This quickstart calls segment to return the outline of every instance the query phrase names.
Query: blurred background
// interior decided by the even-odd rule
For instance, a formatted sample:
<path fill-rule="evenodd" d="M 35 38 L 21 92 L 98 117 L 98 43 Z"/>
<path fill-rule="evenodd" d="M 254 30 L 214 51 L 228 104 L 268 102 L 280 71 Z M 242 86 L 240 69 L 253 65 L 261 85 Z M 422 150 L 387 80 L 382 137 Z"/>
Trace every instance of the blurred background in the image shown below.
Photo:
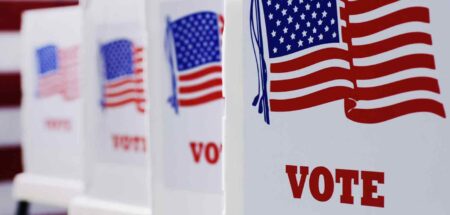
<path fill-rule="evenodd" d="M 78 0 L 0 0 L 0 215 L 8 215 L 15 214 L 17 203 L 12 197 L 12 181 L 15 175 L 23 170 L 20 143 L 21 143 L 20 126 L 20 109 L 21 97 L 20 74 L 20 37 L 21 15 L 23 11 L 30 9 L 44 8 L 65 6 L 78 4 Z M 31 214 L 38 215 L 46 215 L 67 214 L 64 210 L 57 208 L 51 208 L 47 206 L 37 205 L 30 205 Z"/>

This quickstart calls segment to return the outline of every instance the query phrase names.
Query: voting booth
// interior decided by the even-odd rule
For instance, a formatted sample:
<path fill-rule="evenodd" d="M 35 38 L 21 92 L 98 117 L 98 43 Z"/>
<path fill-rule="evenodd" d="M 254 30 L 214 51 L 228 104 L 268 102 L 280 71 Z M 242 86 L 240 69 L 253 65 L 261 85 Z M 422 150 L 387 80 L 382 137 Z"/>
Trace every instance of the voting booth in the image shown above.
<path fill-rule="evenodd" d="M 446 28 L 450 3 L 436 0 L 400 1 L 292 1 L 228 0 L 226 6 L 227 27 L 225 33 L 225 94 L 226 98 L 225 141 L 226 215 L 255 214 L 450 214 L 448 194 L 450 190 L 449 130 L 450 92 L 449 32 Z"/>
<path fill-rule="evenodd" d="M 149 53 L 151 57 L 150 65 L 151 111 L 151 126 L 150 133 L 152 137 L 154 187 L 153 185 L 154 214 L 209 214 L 223 214 L 222 159 L 222 123 L 223 109 L 221 51 L 222 35 L 224 23 L 222 11 L 223 1 L 193 1 L 154 1 L 149 3 L 148 24 L 150 33 L 148 39 L 152 48 Z"/>
<path fill-rule="evenodd" d="M 14 177 L 13 192 L 15 198 L 20 200 L 67 207 L 71 199 L 83 191 L 82 174 L 82 127 L 84 122 L 82 118 L 82 94 L 80 89 L 83 84 L 83 78 L 80 72 L 81 18 L 81 10 L 75 6 L 56 9 L 43 9 L 24 12 L 21 32 L 22 36 L 21 53 L 22 90 L 23 94 L 22 103 L 22 141 L 24 172 Z"/>
<path fill-rule="evenodd" d="M 85 164 L 85 175 L 86 191 L 72 202 L 69 208 L 69 214 L 108 214 L 145 215 L 150 214 L 150 178 L 147 157 L 149 150 L 148 114 L 147 63 L 146 51 L 145 0 L 139 0 L 125 1 L 121 0 L 94 0 L 82 2 L 84 9 L 83 71 L 87 80 L 85 90 L 87 95 L 85 105 L 85 119 L 90 122 L 85 124 L 86 137 Z"/>

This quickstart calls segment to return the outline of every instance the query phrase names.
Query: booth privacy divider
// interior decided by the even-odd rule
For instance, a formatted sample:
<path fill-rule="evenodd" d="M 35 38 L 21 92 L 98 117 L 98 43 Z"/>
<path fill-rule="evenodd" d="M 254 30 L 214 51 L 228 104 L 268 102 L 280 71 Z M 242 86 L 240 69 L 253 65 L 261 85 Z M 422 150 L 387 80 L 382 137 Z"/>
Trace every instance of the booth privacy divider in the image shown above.
<path fill-rule="evenodd" d="M 446 29 L 449 3 L 437 0 L 425 1 L 321 1 L 227 0 L 226 7 L 225 55 L 224 59 L 226 108 L 225 129 L 225 211 L 227 215 L 279 214 L 448 214 L 450 210 L 448 199 L 450 175 L 449 140 L 450 83 L 449 42 L 450 32 Z"/>
<path fill-rule="evenodd" d="M 223 2 L 218 0 L 208 1 L 150 1 L 148 5 L 149 46 L 153 47 L 149 51 L 150 60 L 149 65 L 151 69 L 150 77 L 151 123 L 150 131 L 152 139 L 153 180 L 154 214 L 214 215 L 223 213 L 222 158 L 222 136 L 221 119 L 223 115 L 223 109 L 221 51 L 222 35 L 224 23 L 222 11 Z"/>
<path fill-rule="evenodd" d="M 42 203 L 66 208 L 72 198 L 83 191 L 82 174 L 82 152 L 83 140 L 82 136 L 83 112 L 82 104 L 84 96 L 80 89 L 83 85 L 84 80 L 80 70 L 81 25 L 81 10 L 77 7 L 66 7 L 55 9 L 42 9 L 29 11 L 24 14 L 21 31 L 22 37 L 21 53 L 22 57 L 21 67 L 23 96 L 22 101 L 22 141 L 24 172 L 15 177 L 13 187 L 14 196 L 19 200 Z"/>
<path fill-rule="evenodd" d="M 148 159 L 150 137 L 148 129 L 149 119 L 147 76 L 147 40 L 145 13 L 145 0 L 90 0 L 83 2 L 85 13 L 84 19 L 83 70 L 87 80 L 84 90 L 88 96 L 85 103 L 85 119 L 90 122 L 85 124 L 85 175 L 86 191 L 72 202 L 69 209 L 69 214 L 114 214 L 139 215 L 150 214 L 150 187 L 151 183 Z"/>

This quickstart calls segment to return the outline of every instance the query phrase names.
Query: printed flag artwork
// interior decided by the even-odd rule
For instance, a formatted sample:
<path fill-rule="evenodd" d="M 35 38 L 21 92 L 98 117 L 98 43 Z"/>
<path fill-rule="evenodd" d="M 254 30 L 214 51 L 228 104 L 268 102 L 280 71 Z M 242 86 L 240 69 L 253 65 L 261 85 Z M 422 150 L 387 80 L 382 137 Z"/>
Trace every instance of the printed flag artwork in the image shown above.
<path fill-rule="evenodd" d="M 412 1 L 382 0 L 383 1 L 291 0 L 282 1 L 272 0 L 252 0 L 250 12 L 250 29 L 258 71 L 258 92 L 253 102 L 253 106 L 257 106 L 259 113 L 263 113 L 265 122 L 270 125 L 270 112 L 284 112 L 297 111 L 315 107 L 334 101 L 343 100 L 346 117 L 354 122 L 363 123 L 380 123 L 413 113 L 426 112 L 445 118 L 444 106 L 440 100 L 440 91 L 432 48 L 432 36 L 428 30 L 430 22 L 429 8 Z"/>
<path fill-rule="evenodd" d="M 78 66 L 79 63 L 78 58 L 78 46 L 75 46 L 67 48 L 59 48 L 54 45 L 46 45 L 36 50 L 38 69 L 38 82 L 37 93 L 38 97 L 43 98 L 58 95 L 62 95 L 63 99 L 68 101 L 76 99 L 79 97 L 79 87 Z"/>
<path fill-rule="evenodd" d="M 223 98 L 222 93 L 221 64 L 220 35 L 223 30 L 223 18 L 216 13 L 204 11 L 191 14 L 174 21 L 167 20 L 166 43 L 166 49 L 172 77 L 172 95 L 169 99 L 169 102 L 177 114 L 179 111 L 179 107 L 190 107 L 204 104 L 218 100 Z"/>
<path fill-rule="evenodd" d="M 130 104 L 135 104 L 138 111 L 144 113 L 144 109 L 145 97 L 143 83 L 143 47 L 135 45 L 132 41 L 125 39 L 120 39 L 101 45 L 101 55 L 103 59 L 104 77 L 103 92 L 102 105 L 106 108 L 115 108 Z"/>

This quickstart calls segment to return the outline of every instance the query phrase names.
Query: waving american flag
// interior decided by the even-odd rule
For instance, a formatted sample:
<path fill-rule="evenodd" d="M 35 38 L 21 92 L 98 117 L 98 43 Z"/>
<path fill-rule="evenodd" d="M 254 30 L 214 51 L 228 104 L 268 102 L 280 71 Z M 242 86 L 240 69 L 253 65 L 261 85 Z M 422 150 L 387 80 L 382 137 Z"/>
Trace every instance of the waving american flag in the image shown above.
<path fill-rule="evenodd" d="M 76 99 L 79 97 L 79 84 L 78 67 L 79 63 L 78 58 L 78 46 L 75 46 L 67 48 L 59 48 L 55 45 L 47 45 L 37 49 L 36 52 L 38 68 L 38 80 L 37 95 L 41 98 L 49 97 L 55 95 L 61 95 L 63 99 L 68 101 Z"/>
<path fill-rule="evenodd" d="M 223 24 L 223 19 L 217 13 L 211 12 L 200 12 L 188 15 L 172 22 L 168 19 L 166 37 L 166 47 L 168 59 L 172 74 L 172 88 L 173 94 L 168 100 L 177 114 L 180 107 L 191 107 L 200 105 L 222 99 L 221 59 L 220 40 L 220 34 L 224 29 L 219 25 Z"/>
<path fill-rule="evenodd" d="M 343 100 L 346 117 L 358 123 L 378 123 L 416 112 L 427 112 L 446 118 L 444 107 L 439 98 L 440 92 L 432 49 L 432 38 L 429 32 L 430 17 L 427 5 L 418 5 L 418 1 L 382 0 L 373 1 L 355 0 L 252 0 L 250 22 L 252 42 L 254 46 L 258 72 L 259 88 L 253 103 L 264 116 L 266 123 L 270 124 L 270 112 L 283 112 L 303 110 L 338 100 Z"/>
<path fill-rule="evenodd" d="M 138 46 L 129 40 L 127 39 L 119 39 L 103 44 L 101 47 L 101 55 L 103 59 L 104 76 L 102 104 L 106 108 L 113 108 L 122 107 L 133 103 L 139 112 L 145 112 L 144 106 L 145 102 L 145 97 L 143 83 L 143 68 L 142 64 L 143 60 L 143 47 Z"/>

